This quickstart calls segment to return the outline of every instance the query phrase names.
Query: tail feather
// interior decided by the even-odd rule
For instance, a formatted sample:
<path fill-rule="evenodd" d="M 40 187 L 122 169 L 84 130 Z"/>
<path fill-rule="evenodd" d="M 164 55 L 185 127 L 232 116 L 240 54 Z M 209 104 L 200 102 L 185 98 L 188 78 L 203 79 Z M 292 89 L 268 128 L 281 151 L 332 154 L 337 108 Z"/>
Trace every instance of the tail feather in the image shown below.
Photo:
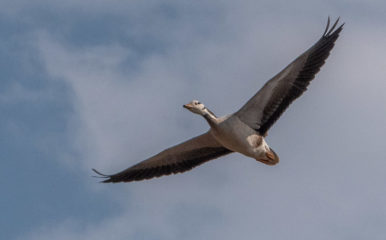
<path fill-rule="evenodd" d="M 279 158 L 278 156 L 272 148 L 268 148 L 270 149 L 265 153 L 265 157 L 264 158 L 256 159 L 259 161 L 265 164 L 270 165 L 277 165 L 275 164 L 279 163 Z"/>

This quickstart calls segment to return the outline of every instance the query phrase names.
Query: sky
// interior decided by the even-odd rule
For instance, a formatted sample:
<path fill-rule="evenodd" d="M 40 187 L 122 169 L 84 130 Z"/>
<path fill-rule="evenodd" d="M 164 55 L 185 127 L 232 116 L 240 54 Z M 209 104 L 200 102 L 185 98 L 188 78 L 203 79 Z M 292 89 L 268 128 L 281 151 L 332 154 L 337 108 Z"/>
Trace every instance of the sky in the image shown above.
<path fill-rule="evenodd" d="M 386 239 L 386 141 L 386 116 L 385 41 L 386 2 L 378 0 L 309 1 L 295 0 L 290 5 L 284 0 L 159 1 L 75 0 L 62 1 L 42 0 L 0 0 L 0 7 L 0 134 L 0 191 L 0 238 L 21 240 L 108 239 L 343 239 Z M 280 163 L 272 168 L 236 153 L 205 164 L 185 173 L 130 184 L 102 184 L 92 177 L 91 167 L 106 173 L 115 173 L 155 154 L 164 149 L 209 130 L 206 121 L 181 107 L 196 98 L 219 116 L 236 112 L 269 79 L 319 39 L 324 30 L 328 15 L 333 19 L 339 16 L 346 24 L 328 60 L 303 96 L 294 102 L 271 129 L 266 140 L 280 157 Z"/>

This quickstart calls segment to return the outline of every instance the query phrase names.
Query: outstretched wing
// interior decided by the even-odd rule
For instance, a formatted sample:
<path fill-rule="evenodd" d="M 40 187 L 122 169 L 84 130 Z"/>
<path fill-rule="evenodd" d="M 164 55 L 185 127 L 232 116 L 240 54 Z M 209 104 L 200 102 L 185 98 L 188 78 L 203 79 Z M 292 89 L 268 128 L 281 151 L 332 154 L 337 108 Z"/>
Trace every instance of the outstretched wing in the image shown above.
<path fill-rule="evenodd" d="M 325 31 L 320 39 L 309 49 L 297 58 L 284 69 L 270 80 L 235 114 L 242 121 L 263 135 L 264 135 L 291 103 L 305 91 L 310 82 L 319 71 L 321 67 L 325 62 L 332 48 L 342 29 L 344 24 L 340 25 L 334 32 L 334 30 L 340 18 L 337 19 L 333 26 L 329 28 L 330 22 L 329 17 Z"/>
<path fill-rule="evenodd" d="M 94 169 L 93 170 L 102 177 L 107 179 L 102 182 L 108 183 L 109 182 L 117 183 L 115 182 L 123 182 L 138 181 L 166 175 L 184 172 L 189 170 L 205 162 L 222 156 L 231 153 L 232 151 L 225 148 L 216 141 L 209 132 L 206 133 L 175 146 L 165 150 L 158 154 L 131 167 L 130 167 L 123 171 L 116 174 L 110 175 L 102 174 Z"/>

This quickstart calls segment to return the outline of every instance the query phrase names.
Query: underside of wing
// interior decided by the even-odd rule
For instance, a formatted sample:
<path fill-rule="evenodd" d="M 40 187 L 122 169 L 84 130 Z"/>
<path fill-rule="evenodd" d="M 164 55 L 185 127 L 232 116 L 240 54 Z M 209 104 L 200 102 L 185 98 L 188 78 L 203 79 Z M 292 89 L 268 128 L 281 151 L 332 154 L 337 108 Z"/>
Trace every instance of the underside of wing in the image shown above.
<path fill-rule="evenodd" d="M 207 161 L 223 156 L 232 152 L 222 146 L 213 138 L 209 132 L 206 133 L 175 146 L 165 150 L 158 154 L 131 167 L 130 167 L 123 171 L 116 174 L 110 175 L 102 174 L 94 169 L 93 170 L 103 178 L 107 178 L 103 182 L 107 183 L 110 182 L 116 183 L 117 182 L 127 182 L 143 180 L 187 171 Z"/>
<path fill-rule="evenodd" d="M 297 58 L 284 69 L 264 85 L 239 111 L 234 114 L 242 121 L 260 133 L 264 135 L 292 102 L 304 92 L 311 81 L 319 71 L 321 67 L 325 62 L 332 48 L 342 29 L 344 24 L 340 25 L 335 31 L 339 17 L 330 29 L 330 20 L 329 18 L 325 31 L 320 39 L 312 47 Z"/>

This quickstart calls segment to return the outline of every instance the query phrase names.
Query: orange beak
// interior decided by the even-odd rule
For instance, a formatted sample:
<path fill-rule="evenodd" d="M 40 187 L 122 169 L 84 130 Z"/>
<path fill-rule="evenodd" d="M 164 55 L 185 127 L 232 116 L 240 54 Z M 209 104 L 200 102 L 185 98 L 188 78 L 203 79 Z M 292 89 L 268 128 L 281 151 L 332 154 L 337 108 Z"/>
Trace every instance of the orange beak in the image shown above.
<path fill-rule="evenodd" d="M 186 104 L 182 106 L 187 109 L 192 109 L 193 108 L 192 104 L 188 103 L 190 104 Z"/>

